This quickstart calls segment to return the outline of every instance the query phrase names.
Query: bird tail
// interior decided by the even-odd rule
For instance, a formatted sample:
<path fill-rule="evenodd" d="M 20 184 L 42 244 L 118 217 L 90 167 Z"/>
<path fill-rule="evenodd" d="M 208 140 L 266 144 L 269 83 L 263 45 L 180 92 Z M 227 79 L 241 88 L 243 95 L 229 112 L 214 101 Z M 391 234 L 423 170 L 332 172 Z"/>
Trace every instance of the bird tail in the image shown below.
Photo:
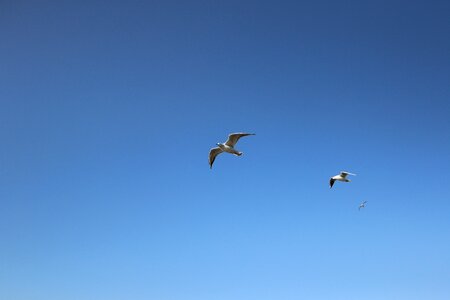
<path fill-rule="evenodd" d="M 244 152 L 240 152 L 236 153 L 237 156 L 241 156 L 243 153 Z"/>

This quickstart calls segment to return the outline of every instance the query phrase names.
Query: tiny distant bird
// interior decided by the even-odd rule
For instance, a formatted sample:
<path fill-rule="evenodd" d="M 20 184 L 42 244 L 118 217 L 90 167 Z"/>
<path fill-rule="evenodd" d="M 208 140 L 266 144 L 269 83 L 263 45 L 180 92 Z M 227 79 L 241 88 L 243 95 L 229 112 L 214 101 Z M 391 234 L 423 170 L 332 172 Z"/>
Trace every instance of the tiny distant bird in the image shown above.
<path fill-rule="evenodd" d="M 365 208 L 365 203 L 366 205 L 367 201 L 363 201 L 362 204 L 361 202 L 359 206 L 358 209 L 359 211 L 361 208 Z"/>
<path fill-rule="evenodd" d="M 350 180 L 346 178 L 348 174 L 349 175 L 353 175 L 356 176 L 356 174 L 348 173 L 350 172 L 341 171 L 339 175 L 334 176 L 330 178 L 330 183 L 329 181 L 330 186 L 330 190 L 334 184 L 335 181 L 350 182 Z"/>
<path fill-rule="evenodd" d="M 227 142 L 223 143 L 217 143 L 217 147 L 211 149 L 209 155 L 209 164 L 211 169 L 217 155 L 221 154 L 223 152 L 227 152 L 237 156 L 240 156 L 244 153 L 239 151 L 234 148 L 235 145 L 241 137 L 252 135 L 256 135 L 252 133 L 233 133 L 228 136 Z"/>

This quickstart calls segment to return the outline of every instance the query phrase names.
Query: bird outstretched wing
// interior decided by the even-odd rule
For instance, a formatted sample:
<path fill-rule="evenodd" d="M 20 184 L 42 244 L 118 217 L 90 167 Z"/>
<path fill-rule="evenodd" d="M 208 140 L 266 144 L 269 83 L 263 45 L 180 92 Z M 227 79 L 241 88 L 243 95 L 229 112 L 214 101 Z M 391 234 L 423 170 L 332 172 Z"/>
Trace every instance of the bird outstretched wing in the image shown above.
<path fill-rule="evenodd" d="M 215 147 L 210 150 L 209 157 L 209 163 L 211 169 L 212 167 L 212 166 L 216 158 L 216 156 L 223 152 L 219 147 Z"/>
<path fill-rule="evenodd" d="M 335 180 L 336 179 L 330 178 L 330 183 L 329 181 L 330 187 L 331 188 L 332 188 L 334 184 Z"/>
<path fill-rule="evenodd" d="M 343 171 L 341 171 L 340 174 L 341 177 L 346 178 L 347 175 L 352 175 L 356 176 L 357 175 L 349 172 Z"/>
<path fill-rule="evenodd" d="M 226 140 L 225 145 L 229 146 L 234 147 L 235 145 L 241 137 L 252 135 L 256 135 L 255 134 L 249 133 L 233 133 L 229 135 L 227 141 Z"/>

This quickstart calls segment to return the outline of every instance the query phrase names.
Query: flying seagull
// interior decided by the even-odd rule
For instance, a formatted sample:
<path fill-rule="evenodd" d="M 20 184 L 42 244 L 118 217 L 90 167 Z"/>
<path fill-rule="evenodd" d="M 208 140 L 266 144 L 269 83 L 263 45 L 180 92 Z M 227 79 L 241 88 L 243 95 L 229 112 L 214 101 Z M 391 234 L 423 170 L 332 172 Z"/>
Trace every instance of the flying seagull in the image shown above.
<path fill-rule="evenodd" d="M 217 143 L 217 147 L 211 149 L 209 155 L 209 164 L 211 169 L 217 155 L 221 154 L 223 152 L 227 152 L 233 154 L 237 156 L 240 156 L 244 153 L 239 151 L 234 148 L 235 145 L 241 137 L 252 135 L 256 135 L 255 134 L 249 133 L 233 133 L 228 136 L 227 142 L 223 143 Z"/>
<path fill-rule="evenodd" d="M 330 178 L 330 189 L 331 189 L 335 181 L 350 182 L 350 180 L 346 178 L 348 174 L 349 175 L 355 175 L 357 174 L 348 173 L 350 172 L 341 171 L 340 174 L 337 175 Z"/>
<path fill-rule="evenodd" d="M 365 203 L 366 205 L 367 201 L 362 201 L 364 202 L 360 203 L 358 210 L 362 209 L 360 208 L 365 208 Z"/>

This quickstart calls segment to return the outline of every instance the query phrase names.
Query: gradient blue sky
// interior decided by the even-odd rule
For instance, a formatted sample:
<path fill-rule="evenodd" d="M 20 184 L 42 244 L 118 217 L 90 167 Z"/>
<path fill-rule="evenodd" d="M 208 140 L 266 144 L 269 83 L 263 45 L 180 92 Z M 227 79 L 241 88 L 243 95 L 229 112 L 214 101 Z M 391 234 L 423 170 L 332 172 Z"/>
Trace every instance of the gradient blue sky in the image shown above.
<path fill-rule="evenodd" d="M 143 299 L 167 300 L 292 299 L 343 300 L 450 299 L 450 1 L 7 1 L 0 3 L 0 300 Z M 237 146 L 244 156 L 220 155 L 210 171 L 207 160 L 209 149 L 235 131 L 254 132 L 258 135 L 242 139 Z M 327 179 L 343 169 L 359 174 L 348 184 L 337 183 L 330 191 Z M 368 201 L 366 209 L 359 212 L 357 206 L 363 199 Z"/>

